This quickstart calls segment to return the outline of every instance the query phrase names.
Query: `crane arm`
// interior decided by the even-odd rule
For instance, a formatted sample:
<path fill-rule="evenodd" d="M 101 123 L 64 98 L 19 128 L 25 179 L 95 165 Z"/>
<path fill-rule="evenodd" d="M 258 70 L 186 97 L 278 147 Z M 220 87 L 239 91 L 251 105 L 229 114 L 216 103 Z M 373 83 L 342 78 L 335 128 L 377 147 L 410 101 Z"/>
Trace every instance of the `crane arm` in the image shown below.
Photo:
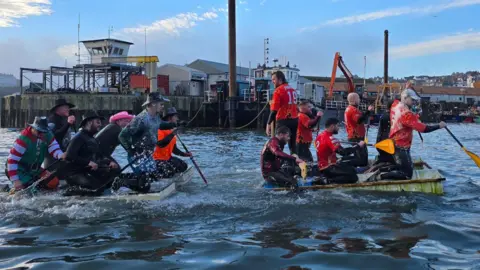
<path fill-rule="evenodd" d="M 348 84 L 348 93 L 351 93 L 355 91 L 355 88 L 353 82 L 353 77 L 350 71 L 346 66 L 339 52 L 338 51 L 335 55 L 332 72 L 330 84 L 329 95 L 330 98 L 333 97 L 333 92 L 336 76 L 337 67 L 338 68 L 340 68 L 346 79 Z"/>

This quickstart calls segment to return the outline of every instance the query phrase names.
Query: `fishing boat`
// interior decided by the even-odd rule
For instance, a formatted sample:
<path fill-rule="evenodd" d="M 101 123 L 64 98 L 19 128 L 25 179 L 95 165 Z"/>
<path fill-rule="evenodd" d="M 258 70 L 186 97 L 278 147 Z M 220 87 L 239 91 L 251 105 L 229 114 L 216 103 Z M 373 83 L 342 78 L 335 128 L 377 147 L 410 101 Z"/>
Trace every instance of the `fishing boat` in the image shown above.
<path fill-rule="evenodd" d="M 298 184 L 300 190 L 328 190 L 337 189 L 360 190 L 385 191 L 402 192 L 416 192 L 429 193 L 439 195 L 443 195 L 443 182 L 445 178 L 438 170 L 429 168 L 428 164 L 416 160 L 415 165 L 414 173 L 411 180 L 386 180 L 369 182 L 368 179 L 374 174 L 372 173 L 358 174 L 359 180 L 357 183 L 349 184 L 341 184 L 315 185 L 312 178 L 308 178 L 304 181 L 300 180 Z M 263 186 L 266 190 L 281 191 L 290 190 L 290 188 L 282 187 L 277 187 L 268 183 L 264 183 Z"/>
<path fill-rule="evenodd" d="M 476 116 L 474 120 L 475 123 L 480 123 L 480 116 Z"/>

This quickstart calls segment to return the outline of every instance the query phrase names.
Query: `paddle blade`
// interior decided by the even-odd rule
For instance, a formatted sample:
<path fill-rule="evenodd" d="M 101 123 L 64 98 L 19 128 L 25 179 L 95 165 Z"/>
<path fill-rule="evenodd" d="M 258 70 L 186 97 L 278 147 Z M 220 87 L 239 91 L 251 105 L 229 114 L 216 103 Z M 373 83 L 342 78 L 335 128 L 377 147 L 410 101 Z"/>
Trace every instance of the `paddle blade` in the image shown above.
<path fill-rule="evenodd" d="M 474 161 L 476 165 L 480 168 L 480 157 L 473 153 L 469 151 L 465 148 L 464 147 L 462 148 L 469 157 L 470 155 L 470 158 Z"/>
<path fill-rule="evenodd" d="M 307 165 L 304 161 L 303 163 L 300 163 L 299 166 L 301 170 L 301 175 L 304 180 L 306 179 L 307 175 Z"/>
<path fill-rule="evenodd" d="M 393 141 L 394 140 L 388 139 L 381 141 L 375 145 L 376 148 L 381 150 L 389 154 L 393 154 L 395 153 L 395 149 Z"/>

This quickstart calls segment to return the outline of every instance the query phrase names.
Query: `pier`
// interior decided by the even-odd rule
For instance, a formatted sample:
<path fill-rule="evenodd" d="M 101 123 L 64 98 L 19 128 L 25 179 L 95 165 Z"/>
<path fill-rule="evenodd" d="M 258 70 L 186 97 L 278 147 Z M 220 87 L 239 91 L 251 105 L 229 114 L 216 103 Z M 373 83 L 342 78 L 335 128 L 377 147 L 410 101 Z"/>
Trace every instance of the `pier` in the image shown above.
<path fill-rule="evenodd" d="M 146 95 L 126 95 L 106 93 L 59 94 L 51 93 L 28 93 L 20 95 L 10 95 L 2 98 L 0 104 L 0 128 L 24 128 L 27 123 L 31 123 L 35 116 L 49 116 L 49 111 L 54 105 L 56 99 L 64 97 L 67 101 L 76 105 L 76 109 L 71 110 L 78 120 L 89 110 L 95 110 L 101 115 L 107 117 L 120 111 L 127 111 L 135 114 L 139 113 L 143 109 L 141 106 L 146 99 Z M 166 108 L 174 106 L 180 114 L 180 118 L 189 121 L 189 127 L 216 127 L 225 128 L 229 127 L 229 111 L 228 102 L 204 102 L 204 97 L 192 96 L 166 96 L 171 101 L 165 104 Z M 236 122 L 239 127 L 249 124 L 246 128 L 255 128 L 264 124 L 268 115 L 268 110 L 264 110 L 261 116 L 251 122 L 265 106 L 265 103 L 251 102 L 238 102 L 236 106 Z"/>

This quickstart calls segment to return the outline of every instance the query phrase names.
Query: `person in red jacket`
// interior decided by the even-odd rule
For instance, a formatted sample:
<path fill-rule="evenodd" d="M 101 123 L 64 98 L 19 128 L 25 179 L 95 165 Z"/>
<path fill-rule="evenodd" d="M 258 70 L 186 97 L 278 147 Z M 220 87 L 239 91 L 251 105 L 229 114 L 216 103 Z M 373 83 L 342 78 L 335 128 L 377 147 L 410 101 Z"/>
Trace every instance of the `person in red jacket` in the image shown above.
<path fill-rule="evenodd" d="M 420 98 L 414 90 L 410 88 L 408 88 L 401 93 L 401 101 L 395 99 L 390 111 L 390 120 L 391 126 L 389 136 L 395 143 L 395 152 L 394 157 L 396 165 L 396 170 L 378 175 L 376 179 L 392 179 L 401 180 L 410 179 L 413 174 L 413 164 L 410 153 L 410 149 L 412 144 L 413 134 L 413 130 L 424 133 L 427 133 L 446 127 L 446 123 L 442 122 L 435 125 L 425 125 L 419 121 L 419 115 L 412 112 L 412 110 L 420 100 Z"/>
<path fill-rule="evenodd" d="M 272 82 L 276 88 L 273 94 L 272 100 L 270 108 L 270 113 L 266 128 L 266 132 L 269 137 L 271 134 L 271 126 L 274 120 L 276 124 L 275 128 L 279 128 L 285 126 L 290 129 L 291 137 L 288 143 L 289 149 L 292 154 L 296 153 L 296 136 L 298 123 L 297 100 L 296 90 L 289 86 L 286 80 L 284 73 L 280 71 L 275 71 L 272 76 Z"/>
<path fill-rule="evenodd" d="M 318 166 L 320 173 L 327 178 L 326 184 L 341 184 L 354 183 L 358 181 L 358 177 L 356 173 L 356 169 L 348 163 L 341 162 L 337 162 L 337 158 L 336 154 L 339 154 L 343 156 L 347 156 L 362 148 L 366 146 L 363 140 L 353 147 L 343 148 L 338 140 L 333 136 L 339 132 L 339 120 L 335 118 L 328 118 L 325 124 L 325 130 L 316 137 L 315 146 L 317 152 Z"/>
<path fill-rule="evenodd" d="M 364 140 L 366 133 L 365 124 L 369 116 L 371 111 L 373 111 L 373 106 L 368 106 L 368 111 L 364 113 L 357 108 L 360 104 L 360 96 L 356 93 L 350 93 L 347 98 L 349 105 L 345 111 L 344 116 L 346 126 L 348 141 L 357 143 Z M 363 167 L 368 166 L 368 152 L 367 147 L 358 148 L 352 159 L 349 160 L 350 164 L 356 167 Z"/>
<path fill-rule="evenodd" d="M 268 182 L 280 186 L 296 186 L 297 182 L 295 174 L 295 166 L 282 166 L 283 163 L 291 161 L 292 165 L 303 163 L 304 161 L 294 156 L 289 155 L 283 152 L 284 147 L 290 139 L 290 130 L 284 126 L 276 129 L 276 135 L 267 142 L 263 148 L 261 154 L 261 160 L 260 158 L 262 177 Z"/>
<path fill-rule="evenodd" d="M 305 100 L 301 102 L 299 106 L 298 123 L 296 142 L 297 148 L 297 153 L 300 158 L 308 162 L 313 162 L 313 158 L 310 149 L 313 139 L 312 130 L 317 124 L 320 120 L 323 115 L 323 112 L 319 112 L 314 116 L 312 115 L 312 111 L 310 107 L 310 102 Z"/>

